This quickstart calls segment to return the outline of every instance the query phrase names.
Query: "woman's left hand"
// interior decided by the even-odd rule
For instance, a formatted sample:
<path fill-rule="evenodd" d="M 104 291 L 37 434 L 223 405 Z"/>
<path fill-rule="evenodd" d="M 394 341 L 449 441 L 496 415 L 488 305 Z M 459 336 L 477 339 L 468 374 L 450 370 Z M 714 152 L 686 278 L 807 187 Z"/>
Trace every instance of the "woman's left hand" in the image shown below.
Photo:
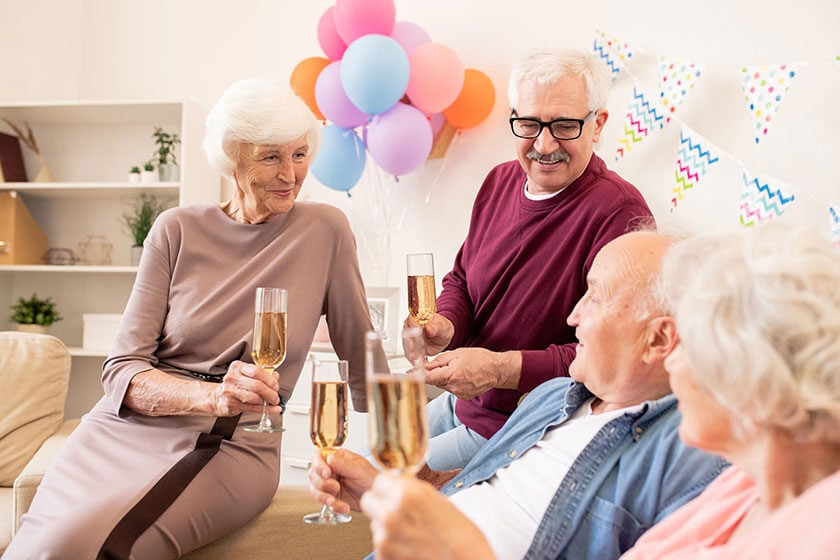
<path fill-rule="evenodd" d="M 270 414 L 279 414 L 284 411 L 279 405 L 279 382 L 277 372 L 268 372 L 255 365 L 239 361 L 233 361 L 230 366 L 223 380 L 214 393 L 214 405 L 217 416 L 231 416 L 244 412 L 262 413 L 263 409 L 263 402 L 268 403 L 266 411 Z"/>

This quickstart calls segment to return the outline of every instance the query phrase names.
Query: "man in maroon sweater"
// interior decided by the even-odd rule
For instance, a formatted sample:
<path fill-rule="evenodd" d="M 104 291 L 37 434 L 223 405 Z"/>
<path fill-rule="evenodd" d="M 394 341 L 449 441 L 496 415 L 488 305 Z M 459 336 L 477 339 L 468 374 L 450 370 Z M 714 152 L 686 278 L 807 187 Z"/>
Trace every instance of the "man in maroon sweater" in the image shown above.
<path fill-rule="evenodd" d="M 502 163 L 490 171 L 480 189 L 473 208 L 469 231 L 451 270 L 443 279 L 443 289 L 437 300 L 437 313 L 424 328 L 430 355 L 448 349 L 427 364 L 427 381 L 447 391 L 428 405 L 431 439 L 428 463 L 435 471 L 462 468 L 484 442 L 504 424 L 524 394 L 550 378 L 568 375 L 568 367 L 575 355 L 575 330 L 564 321 L 586 289 L 585 277 L 599 248 L 640 223 L 651 224 L 653 216 L 638 189 L 610 170 L 593 151 L 608 117 L 606 106 L 611 80 L 607 67 L 592 54 L 572 49 L 551 49 L 534 52 L 520 61 L 511 71 L 508 94 L 511 108 L 510 124 L 518 160 Z"/>

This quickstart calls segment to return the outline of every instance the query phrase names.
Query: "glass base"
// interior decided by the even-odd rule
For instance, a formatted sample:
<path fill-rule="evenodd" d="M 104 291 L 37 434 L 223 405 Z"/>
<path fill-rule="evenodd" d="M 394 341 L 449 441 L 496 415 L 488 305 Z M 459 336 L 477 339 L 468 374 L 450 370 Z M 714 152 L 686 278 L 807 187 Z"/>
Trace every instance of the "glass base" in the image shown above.
<path fill-rule="evenodd" d="M 259 424 L 253 424 L 242 427 L 244 431 L 252 432 L 267 433 L 271 433 L 284 432 L 285 428 L 272 425 L 266 426 Z"/>
<path fill-rule="evenodd" d="M 352 519 L 350 515 L 341 514 L 330 511 L 331 512 L 322 512 L 310 514 L 303 517 L 303 521 L 310 524 L 325 525 L 337 525 L 349 522 Z"/>

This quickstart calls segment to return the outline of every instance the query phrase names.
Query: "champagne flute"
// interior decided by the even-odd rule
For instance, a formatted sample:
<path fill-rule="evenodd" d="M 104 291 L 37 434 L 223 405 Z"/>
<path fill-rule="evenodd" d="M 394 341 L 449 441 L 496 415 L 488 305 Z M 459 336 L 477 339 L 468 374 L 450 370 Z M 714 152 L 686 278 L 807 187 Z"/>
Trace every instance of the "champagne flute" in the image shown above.
<path fill-rule="evenodd" d="M 271 373 L 284 362 L 286 356 L 287 330 L 287 300 L 288 294 L 286 289 L 257 287 L 256 291 L 255 310 L 255 319 L 252 350 L 253 362 L 267 372 Z M 259 423 L 243 427 L 246 431 L 255 432 L 270 433 L 283 431 L 282 427 L 273 425 L 267 411 L 267 402 L 264 401 L 262 415 Z"/>
<path fill-rule="evenodd" d="M 426 415 L 425 377 L 423 365 L 425 353 L 423 336 L 419 327 L 404 330 L 403 343 L 412 366 L 407 371 L 392 373 L 381 366 L 376 356 L 382 352 L 382 338 L 375 330 L 366 334 L 366 372 L 369 415 L 369 440 L 373 457 L 383 468 L 405 473 L 415 473 L 423 463 L 428 445 L 428 425 Z"/>
<path fill-rule="evenodd" d="M 319 449 L 321 456 L 325 459 L 344 443 L 347 434 L 348 422 L 348 363 L 345 359 L 335 361 L 312 361 L 310 424 L 310 439 Z M 349 522 L 352 517 L 335 512 L 330 506 L 324 505 L 319 513 L 314 513 L 304 516 L 303 520 L 310 524 L 333 525 Z"/>
<path fill-rule="evenodd" d="M 417 254 L 407 254 L 406 259 L 408 290 L 408 307 L 410 315 L 415 318 L 421 326 L 429 322 L 436 311 L 436 293 L 434 273 L 434 261 L 432 253 L 421 253 Z"/>

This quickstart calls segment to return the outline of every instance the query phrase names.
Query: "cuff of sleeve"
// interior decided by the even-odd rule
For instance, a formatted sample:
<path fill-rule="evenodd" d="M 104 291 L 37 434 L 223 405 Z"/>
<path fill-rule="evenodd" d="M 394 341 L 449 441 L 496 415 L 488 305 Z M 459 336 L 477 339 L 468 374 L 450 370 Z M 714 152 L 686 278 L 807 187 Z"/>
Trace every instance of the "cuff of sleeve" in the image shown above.
<path fill-rule="evenodd" d="M 461 347 L 466 343 L 466 334 L 467 330 L 466 326 L 468 322 L 467 319 L 456 312 L 452 310 L 439 310 L 438 313 L 452 322 L 454 329 L 453 337 L 445 350 L 449 350 Z"/>
<path fill-rule="evenodd" d="M 530 391 L 549 379 L 560 376 L 557 374 L 558 368 L 554 357 L 550 351 L 546 350 L 521 350 L 522 358 L 522 365 L 519 385 L 518 390 L 522 392 L 526 392 Z"/>

